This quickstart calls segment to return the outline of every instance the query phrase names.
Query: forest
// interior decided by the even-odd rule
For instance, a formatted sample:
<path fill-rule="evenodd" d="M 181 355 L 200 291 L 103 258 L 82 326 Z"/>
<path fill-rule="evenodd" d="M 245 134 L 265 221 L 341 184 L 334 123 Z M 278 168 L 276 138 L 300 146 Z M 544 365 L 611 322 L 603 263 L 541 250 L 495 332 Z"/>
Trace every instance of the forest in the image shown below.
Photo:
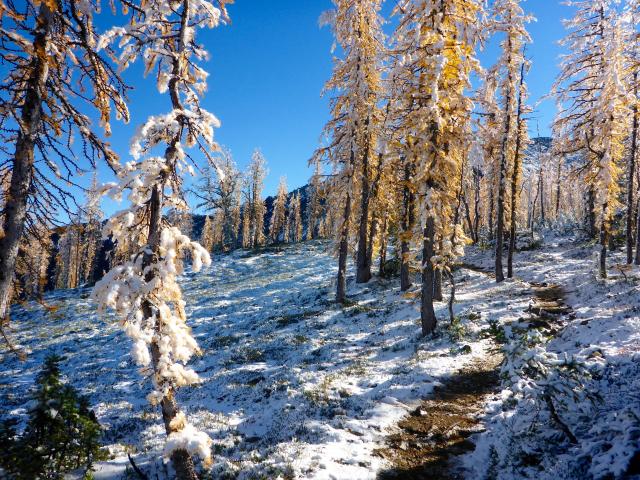
<path fill-rule="evenodd" d="M 222 46 L 207 35 L 220 29 L 241 45 L 233 26 L 271 6 L 241 0 L 83 0 L 0 0 L 0 479 L 165 480 L 555 479 L 582 480 L 640 479 L 640 0 L 333 0 L 303 3 L 319 28 L 332 39 L 321 46 L 330 65 L 322 90 L 304 90 L 324 100 L 323 129 L 300 124 L 318 140 L 298 169 L 266 147 L 239 156 L 217 139 L 224 128 L 243 130 L 210 112 L 225 94 L 208 88 L 212 78 L 225 76 L 224 62 L 209 70 Z M 571 16 L 562 21 L 561 57 L 540 59 L 553 67 L 535 69 L 534 9 L 556 8 L 556 2 Z M 552 99 L 556 114 L 540 134 L 540 103 Z M 544 71 L 552 84 L 540 99 L 536 93 Z M 311 86 L 303 71 L 292 82 Z"/>

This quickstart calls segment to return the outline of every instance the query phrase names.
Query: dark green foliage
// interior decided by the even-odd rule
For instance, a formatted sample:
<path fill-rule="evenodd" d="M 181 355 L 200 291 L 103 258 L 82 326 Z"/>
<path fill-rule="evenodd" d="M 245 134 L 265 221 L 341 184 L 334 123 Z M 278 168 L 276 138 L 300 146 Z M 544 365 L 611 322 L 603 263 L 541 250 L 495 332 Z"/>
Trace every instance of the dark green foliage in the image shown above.
<path fill-rule="evenodd" d="M 62 479 L 65 472 L 82 468 L 88 473 L 94 461 L 105 458 L 98 444 L 101 428 L 93 412 L 89 408 L 87 399 L 79 395 L 73 387 L 63 383 L 60 378 L 60 357 L 53 355 L 46 358 L 43 368 L 37 379 L 38 389 L 34 396 L 35 405 L 29 413 L 29 420 L 23 433 L 18 435 L 15 428 L 17 421 L 6 421 L 0 425 L 0 466 L 13 478 L 20 480 L 45 479 Z"/>
<path fill-rule="evenodd" d="M 392 259 L 385 262 L 382 267 L 380 274 L 381 278 L 389 279 L 400 276 L 400 263 L 399 259 Z"/>

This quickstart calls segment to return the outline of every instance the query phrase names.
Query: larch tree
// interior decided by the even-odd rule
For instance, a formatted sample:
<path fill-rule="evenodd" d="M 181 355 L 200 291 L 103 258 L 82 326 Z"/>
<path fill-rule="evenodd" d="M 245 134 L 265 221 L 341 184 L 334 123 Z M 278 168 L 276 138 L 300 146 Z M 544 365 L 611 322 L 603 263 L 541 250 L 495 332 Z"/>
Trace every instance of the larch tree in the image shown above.
<path fill-rule="evenodd" d="M 405 67 L 413 73 L 405 95 L 412 95 L 417 101 L 399 125 L 406 148 L 405 155 L 416 159 L 412 181 L 416 188 L 421 219 L 422 243 L 421 321 L 423 336 L 433 332 L 437 322 L 433 306 L 436 269 L 448 269 L 452 259 L 461 253 L 463 234 L 453 222 L 463 160 L 468 151 L 472 102 L 465 94 L 470 87 L 470 73 L 480 68 L 475 56 L 475 46 L 478 40 L 478 24 L 483 2 L 476 0 L 433 1 L 419 0 L 407 0 L 398 4 L 395 10 L 399 15 L 399 26 L 396 32 Z M 452 238 L 459 239 L 454 245 Z"/>
<path fill-rule="evenodd" d="M 330 140 L 329 144 L 316 152 L 314 160 L 327 162 L 333 170 L 331 208 L 341 208 L 340 223 L 337 228 L 338 252 L 338 277 L 336 291 L 336 300 L 343 303 L 346 299 L 346 265 L 355 218 L 359 208 L 357 235 L 358 240 L 357 257 L 357 281 L 366 282 L 371 278 L 371 267 L 367 261 L 367 248 L 369 229 L 370 180 L 375 164 L 376 139 L 379 120 L 378 99 L 380 88 L 380 65 L 383 40 L 379 13 L 381 0 L 334 0 L 334 9 L 325 13 L 321 19 L 321 23 L 330 25 L 335 37 L 335 43 L 342 51 L 342 58 L 334 58 L 334 68 L 332 76 L 326 84 L 324 92 L 335 92 L 331 102 L 331 119 L 326 125 L 324 130 Z"/>
<path fill-rule="evenodd" d="M 241 189 L 242 177 L 236 166 L 231 153 L 227 148 L 221 148 L 219 155 L 209 160 L 209 164 L 203 169 L 203 173 L 197 189 L 192 192 L 201 201 L 195 207 L 203 208 L 205 212 L 212 213 L 214 217 L 220 224 L 220 229 L 222 234 L 220 243 L 223 251 L 227 251 L 235 248 L 237 240 L 237 229 L 235 216 L 238 208 L 238 195 Z"/>
<path fill-rule="evenodd" d="M 118 313 L 126 333 L 133 339 L 133 356 L 139 365 L 152 368 L 153 389 L 147 398 L 152 405 L 160 404 L 167 438 L 163 455 L 171 458 L 178 480 L 197 479 L 193 457 L 197 454 L 205 463 L 211 460 L 211 440 L 206 434 L 190 424 L 175 399 L 176 388 L 200 382 L 197 373 L 186 365 L 190 358 L 201 351 L 187 324 L 185 305 L 176 277 L 182 271 L 181 252 L 189 252 L 194 272 L 210 262 L 209 252 L 168 223 L 165 209 L 188 210 L 182 192 L 183 174 L 193 173 L 192 160 L 185 148 L 197 147 L 207 159 L 218 149 L 212 133 L 219 125 L 218 119 L 202 107 L 199 99 L 206 89 L 207 72 L 198 64 L 208 56 L 206 50 L 196 42 L 196 29 L 216 26 L 227 18 L 224 2 L 212 3 L 205 0 L 148 0 L 131 6 L 131 21 L 125 26 L 111 29 L 101 39 L 102 47 L 119 38 L 120 54 L 118 58 L 120 68 L 125 68 L 142 56 L 146 73 L 156 70 L 157 89 L 165 95 L 171 108 L 169 112 L 149 117 L 132 140 L 130 150 L 133 159 L 118 171 L 118 182 L 108 186 L 107 194 L 118 201 L 125 194 L 132 205 L 112 216 L 104 230 L 118 241 L 123 238 L 143 238 L 136 244 L 137 252 L 121 265 L 115 266 L 95 287 L 93 293 L 101 308 L 110 307 Z M 151 152 L 163 147 L 165 155 L 153 156 Z"/>
<path fill-rule="evenodd" d="M 269 236 L 271 243 L 278 243 L 283 232 L 286 215 L 287 194 L 288 196 L 287 188 L 286 177 L 281 177 L 276 197 L 273 204 L 273 208 L 270 220 L 269 231 Z"/>
<path fill-rule="evenodd" d="M 609 30 L 605 35 L 605 42 L 603 46 L 604 68 L 602 72 L 602 89 L 595 104 L 596 116 L 596 125 L 593 139 L 589 141 L 588 147 L 593 155 L 594 162 L 588 180 L 595 190 L 595 206 L 600 234 L 600 248 L 599 271 L 601 277 L 606 278 L 607 274 L 606 260 L 608 247 L 613 226 L 613 220 L 619 205 L 620 186 L 619 181 L 622 171 L 622 163 L 624 156 L 624 146 L 627 133 L 627 119 L 629 115 L 625 88 L 623 84 L 622 45 L 622 37 L 619 25 L 613 21 Z"/>
<path fill-rule="evenodd" d="M 507 184 L 509 171 L 513 168 L 520 153 L 515 151 L 520 144 L 521 134 L 522 105 L 524 82 L 522 72 L 524 44 L 531 41 L 525 26 L 530 19 L 524 12 L 520 5 L 520 0 L 495 0 L 492 6 L 492 20 L 491 25 L 494 31 L 504 32 L 506 38 L 501 42 L 502 54 L 496 69 L 499 77 L 499 91 L 501 99 L 503 116 L 502 135 L 499 159 L 497 167 L 498 176 L 496 214 L 496 229 L 495 270 L 496 282 L 504 281 L 503 260 L 503 250 L 505 234 L 505 227 Z M 514 171 L 513 178 L 517 185 L 518 172 Z M 512 207 L 512 212 L 516 213 Z"/>
<path fill-rule="evenodd" d="M 5 158 L 0 163 L 1 182 L 8 186 L 2 198 L 2 235 L 0 239 L 0 319 L 4 319 L 9 311 L 11 285 L 20 241 L 23 235 L 33 233 L 41 220 L 53 225 L 58 221 L 58 212 L 74 213 L 76 205 L 66 186 L 75 184 L 75 177 L 87 167 L 80 157 L 85 157 L 92 166 L 103 160 L 114 169 L 117 162 L 117 156 L 97 133 L 88 113 L 95 112 L 105 133 L 110 134 L 109 124 L 114 108 L 118 117 L 128 120 L 128 113 L 124 98 L 126 87 L 107 61 L 97 52 L 93 16 L 99 9 L 99 2 L 70 0 L 48 1 L 26 0 L 22 2 L 0 3 L 0 58 L 4 67 L 0 87 L 0 150 Z M 75 147 L 70 143 L 76 137 Z"/>
<path fill-rule="evenodd" d="M 307 224 L 306 239 L 311 240 L 316 239 L 320 235 L 319 228 L 324 216 L 322 206 L 322 190 L 321 167 L 319 163 L 315 163 L 315 170 L 309 181 L 308 194 L 308 203 L 306 220 Z"/>
<path fill-rule="evenodd" d="M 244 192 L 245 200 L 245 205 L 249 210 L 242 215 L 248 215 L 247 219 L 249 228 L 247 242 L 246 246 L 255 248 L 265 243 L 264 220 L 266 209 L 262 195 L 265 180 L 267 173 L 266 159 L 259 149 L 255 149 L 252 155 L 251 161 L 245 173 L 245 188 Z"/>
<path fill-rule="evenodd" d="M 478 134 L 479 151 L 482 161 L 476 163 L 476 179 L 478 183 L 478 197 L 485 199 L 484 206 L 484 222 L 486 227 L 488 240 L 493 240 L 495 232 L 495 200 L 498 181 L 497 166 L 503 132 L 501 128 L 503 115 L 497 100 L 498 78 L 495 66 L 483 74 L 483 81 L 476 94 L 475 100 L 480 110 L 476 125 L 476 130 Z"/>
<path fill-rule="evenodd" d="M 303 227 L 301 209 L 301 202 L 299 193 L 296 193 L 291 196 L 289 210 L 289 226 L 290 230 L 289 237 L 290 241 L 294 242 L 298 242 L 302 241 Z"/>
<path fill-rule="evenodd" d="M 527 88 L 525 80 L 525 76 L 529 65 L 523 55 L 519 76 L 519 83 L 517 97 L 516 117 L 515 122 L 516 134 L 515 144 L 513 152 L 513 165 L 511 169 L 510 192 L 510 217 L 509 242 L 507 264 L 507 278 L 513 278 L 513 260 L 515 251 L 517 247 L 517 221 L 521 187 L 522 164 L 523 164 L 525 150 L 529 142 L 528 133 L 528 126 L 526 116 L 531 110 L 526 104 L 527 94 Z"/>
<path fill-rule="evenodd" d="M 626 258 L 627 264 L 633 263 L 640 265 L 640 209 L 636 208 L 635 185 L 635 178 L 638 162 L 638 156 L 640 128 L 639 94 L 640 80 L 640 33 L 638 29 L 640 22 L 640 0 L 627 0 L 625 14 L 622 25 L 624 38 L 623 40 L 625 59 L 624 72 L 625 82 L 632 114 L 628 153 L 627 169 L 626 194 L 626 224 L 625 228 L 626 244 Z M 634 240 L 634 228 L 635 230 L 635 243 Z M 634 245 L 635 247 L 635 260 L 634 257 Z"/>
<path fill-rule="evenodd" d="M 599 269 L 600 276 L 606 277 L 606 258 L 613 217 L 619 205 L 619 188 L 620 165 L 624 151 L 625 122 L 628 117 L 627 99 L 624 84 L 622 37 L 616 6 L 605 0 L 572 2 L 577 14 L 565 25 L 569 31 L 563 42 L 569 52 L 563 59 L 560 73 L 552 91 L 557 97 L 560 110 L 554 124 L 554 130 L 569 132 L 572 138 L 571 149 L 561 154 L 582 153 L 586 160 L 583 170 L 588 189 L 588 207 L 593 226 L 598 228 L 600 240 Z"/>
<path fill-rule="evenodd" d="M 252 247 L 252 242 L 253 238 L 251 234 L 251 205 L 249 201 L 245 199 L 242 205 L 241 210 L 241 237 L 242 241 L 241 244 L 242 248 L 248 249 Z"/>
<path fill-rule="evenodd" d="M 200 240 L 200 244 L 209 252 L 213 252 L 214 242 L 214 226 L 210 216 L 206 215 L 204 223 L 202 229 Z"/>

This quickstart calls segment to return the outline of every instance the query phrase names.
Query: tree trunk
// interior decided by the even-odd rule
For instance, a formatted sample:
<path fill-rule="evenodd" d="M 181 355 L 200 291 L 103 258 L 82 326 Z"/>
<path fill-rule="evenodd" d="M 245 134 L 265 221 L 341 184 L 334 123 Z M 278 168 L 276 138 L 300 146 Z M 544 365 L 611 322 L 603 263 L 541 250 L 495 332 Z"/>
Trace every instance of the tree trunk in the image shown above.
<path fill-rule="evenodd" d="M 369 171 L 369 153 L 367 148 L 363 157 L 361 188 L 360 219 L 359 228 L 358 246 L 356 264 L 357 262 L 356 279 L 356 283 L 367 283 L 371 278 L 371 265 L 368 261 L 368 242 L 372 241 L 372 238 L 368 238 L 369 222 L 369 200 L 370 194 Z"/>
<path fill-rule="evenodd" d="M 144 269 L 150 267 L 158 260 L 162 226 L 162 184 L 156 184 L 153 188 L 149 206 L 149 231 L 147 243 L 148 247 L 143 258 Z M 193 460 L 186 450 L 176 450 L 171 457 L 176 474 L 177 480 L 197 480 Z M 174 390 L 170 389 L 161 401 L 161 407 L 166 434 L 169 435 L 175 430 L 169 425 L 180 411 L 174 397 Z M 146 298 L 142 305 L 143 314 L 148 319 L 155 318 L 156 338 L 160 338 L 163 326 L 151 300 Z M 154 374 L 158 376 L 158 366 L 161 355 L 159 343 L 155 340 L 151 343 L 152 363 Z M 171 163 L 177 153 L 174 147 L 168 147 L 166 156 Z M 147 285 L 153 281 L 156 273 L 153 269 L 149 269 L 145 277 Z"/>
<path fill-rule="evenodd" d="M 504 223 L 504 203 L 505 187 L 506 167 L 507 157 L 506 152 L 507 144 L 507 139 L 509 135 L 510 127 L 506 127 L 505 138 L 503 142 L 503 151 L 501 156 L 499 180 L 498 191 L 498 197 L 496 215 L 496 235 L 495 258 L 495 275 L 497 283 L 504 281 L 503 262 Z M 508 116 L 505 123 L 510 124 L 510 119 Z"/>
<path fill-rule="evenodd" d="M 505 197 L 508 156 L 508 147 L 511 134 L 511 128 L 512 118 L 510 109 L 512 94 L 511 88 L 512 82 L 512 76 L 510 68 L 509 70 L 505 100 L 505 124 L 504 135 L 502 140 L 498 190 L 497 208 L 496 217 L 497 224 L 496 229 L 495 269 L 496 282 L 504 282 L 503 261 L 504 224 L 505 206 Z M 508 64 L 511 64 L 511 53 L 512 45 L 510 36 L 507 37 L 507 48 L 509 53 Z"/>
<path fill-rule="evenodd" d="M 470 207 L 465 195 L 463 192 L 462 198 L 462 202 L 465 209 L 465 215 L 464 220 L 466 223 L 468 232 L 473 244 L 477 244 L 477 240 L 476 240 L 473 226 L 473 222 L 471 218 Z"/>
<path fill-rule="evenodd" d="M 601 278 L 607 278 L 606 260 L 607 254 L 608 239 L 607 228 L 603 225 L 601 229 L 600 236 L 600 242 L 601 244 L 599 260 L 599 270 Z"/>
<path fill-rule="evenodd" d="M 517 239 L 516 229 L 517 225 L 518 185 L 520 173 L 520 161 L 521 137 L 523 105 L 522 93 L 524 85 L 525 73 L 525 63 L 523 59 L 520 74 L 520 85 L 517 104 L 516 127 L 516 143 L 514 153 L 514 163 L 511 181 L 510 229 L 509 234 L 509 243 L 507 265 L 507 274 L 508 278 L 513 278 L 513 256 L 515 251 Z"/>
<path fill-rule="evenodd" d="M 494 240 L 494 223 L 495 197 L 493 188 L 490 188 L 490 197 L 488 215 L 488 240 L 490 241 Z"/>
<path fill-rule="evenodd" d="M 434 269 L 434 286 L 433 299 L 436 301 L 443 301 L 442 280 L 443 276 L 440 268 Z"/>
<path fill-rule="evenodd" d="M 556 198 L 555 213 L 556 223 L 559 219 L 560 202 L 561 196 L 561 188 L 562 166 L 562 162 L 563 158 L 559 158 L 558 161 L 557 177 L 556 188 Z"/>
<path fill-rule="evenodd" d="M 431 258 L 433 257 L 434 253 L 435 222 L 433 217 L 429 215 L 426 220 L 424 231 L 422 259 L 422 277 L 421 300 L 421 315 L 422 335 L 425 336 L 431 333 L 435 330 L 437 322 L 433 304 L 434 299 L 433 296 L 435 280 L 435 274 Z"/>
<path fill-rule="evenodd" d="M 626 224 L 626 244 L 627 264 L 633 263 L 633 226 L 634 220 L 633 216 L 634 202 L 634 185 L 635 163 L 637 147 L 638 123 L 638 108 L 636 103 L 633 108 L 633 119 L 632 136 L 630 156 L 628 164 L 627 201 Z M 634 72 L 634 85 L 636 85 L 638 74 Z M 633 90 L 637 99 L 637 86 Z"/>
<path fill-rule="evenodd" d="M 403 194 L 403 202 L 402 231 L 400 240 L 401 244 L 400 275 L 401 291 L 407 291 L 411 286 L 409 257 L 410 255 L 410 236 L 414 221 L 414 195 L 409 185 L 411 177 L 411 170 L 410 165 L 405 164 Z"/>
<path fill-rule="evenodd" d="M 379 216 L 374 205 L 374 210 L 371 216 L 371 220 L 369 230 L 369 238 L 367 248 L 367 267 L 370 278 L 373 262 L 373 257 L 374 243 L 377 233 L 379 222 L 380 224 Z M 371 187 L 371 193 L 370 197 L 375 203 L 377 199 L 379 191 L 383 167 L 383 153 L 378 153 L 378 161 L 375 178 Z M 385 217 L 384 222 L 386 222 L 386 210 L 381 214 Z M 382 235 L 384 235 L 385 231 L 381 231 Z"/>
<path fill-rule="evenodd" d="M 592 187 L 590 186 L 587 193 L 587 208 L 588 208 L 586 221 L 587 227 L 588 236 L 592 239 L 596 237 L 596 231 L 595 208 L 595 194 Z"/>
<path fill-rule="evenodd" d="M 381 234 L 379 256 L 379 275 L 382 276 L 384 267 L 386 263 L 387 249 L 387 215 L 385 214 L 382 225 Z"/>
<path fill-rule="evenodd" d="M 639 198 L 637 207 L 636 218 L 636 248 L 635 257 L 634 261 L 635 265 L 640 265 L 640 200 Z"/>
<path fill-rule="evenodd" d="M 11 290 L 20 239 L 23 234 L 27 211 L 27 205 L 33 178 L 35 142 L 42 126 L 42 102 L 49 71 L 48 60 L 48 52 L 49 34 L 52 27 L 52 14 L 46 1 L 40 5 L 33 45 L 34 52 L 30 65 L 30 76 L 27 82 L 24 103 L 21 110 L 21 126 L 18 132 L 8 193 L 5 197 L 3 230 L 5 235 L 0 240 L 0 322 L 8 316 L 11 300 Z"/>
<path fill-rule="evenodd" d="M 346 266 L 348 254 L 348 246 L 349 224 L 351 212 L 351 196 L 347 194 L 344 211 L 342 230 L 341 232 L 339 248 L 338 273 L 337 280 L 336 301 L 343 304 L 346 300 Z"/>
<path fill-rule="evenodd" d="M 480 214 L 480 198 L 481 190 L 480 192 L 481 184 L 481 179 L 480 172 L 476 172 L 474 175 L 475 190 L 474 195 L 474 235 L 476 244 L 479 240 Z"/>
<path fill-rule="evenodd" d="M 545 204 L 544 189 L 544 178 L 542 164 L 540 167 L 539 178 L 540 200 L 541 223 L 543 227 L 546 225 Z"/>

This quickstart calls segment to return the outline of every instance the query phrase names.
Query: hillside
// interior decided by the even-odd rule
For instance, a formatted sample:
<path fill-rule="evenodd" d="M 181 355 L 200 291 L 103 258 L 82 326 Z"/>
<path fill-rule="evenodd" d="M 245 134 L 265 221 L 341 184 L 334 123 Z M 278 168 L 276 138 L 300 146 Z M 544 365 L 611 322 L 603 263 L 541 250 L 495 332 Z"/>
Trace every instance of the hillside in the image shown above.
<path fill-rule="evenodd" d="M 191 363 L 202 379 L 200 387 L 181 389 L 178 399 L 194 423 L 214 440 L 213 478 L 267 478 L 372 479 L 384 472 L 385 478 L 424 478 L 403 475 L 394 459 L 403 446 L 392 441 L 400 420 L 415 411 L 424 399 L 434 398 L 436 390 L 464 369 L 491 361 L 496 329 L 532 322 L 537 287 L 542 281 L 562 285 L 572 312 L 553 319 L 553 333 L 542 329 L 550 340 L 541 344 L 538 354 L 548 350 L 598 362 L 601 374 L 596 380 L 605 401 L 591 407 L 589 424 L 572 413 L 566 420 L 579 438 L 579 445 L 555 444 L 553 456 L 539 444 L 535 465 L 517 464 L 512 454 L 540 440 L 536 432 L 522 439 L 519 430 L 533 424 L 528 412 L 507 403 L 510 385 L 507 379 L 479 398 L 482 424 L 472 429 L 485 432 L 471 437 L 479 446 L 473 454 L 449 459 L 456 468 L 469 468 L 467 478 L 482 478 L 490 462 L 503 461 L 498 478 L 575 478 L 575 456 L 593 455 L 598 442 L 609 441 L 610 449 L 599 448 L 595 465 L 603 471 L 626 472 L 636 444 L 640 402 L 635 385 L 640 382 L 639 353 L 640 322 L 634 313 L 640 273 L 635 270 L 605 284 L 595 281 L 589 247 L 568 239 L 549 237 L 543 249 L 522 255 L 518 279 L 498 285 L 483 269 L 491 254 L 471 248 L 455 272 L 457 324 L 449 324 L 446 302 L 437 303 L 438 333 L 432 340 L 420 337 L 418 287 L 401 296 L 396 279 L 377 279 L 368 285 L 355 286 L 349 279 L 351 304 L 341 307 L 332 303 L 335 268 L 328 242 L 308 242 L 254 254 L 241 251 L 215 258 L 212 266 L 198 274 L 186 273 L 181 279 L 195 336 L 204 352 Z M 163 445 L 159 412 L 144 400 L 150 388 L 129 354 L 130 342 L 111 317 L 98 318 L 87 289 L 51 293 L 44 299 L 51 312 L 31 303 L 15 309 L 11 335 L 30 352 L 24 364 L 8 354 L 1 358 L 4 368 L 0 375 L 0 400 L 4 415 L 25 417 L 32 380 L 46 353 L 63 355 L 63 373 L 88 398 L 105 430 L 104 439 L 113 460 L 97 465 L 95 479 L 120 479 L 128 467 L 127 452 L 153 478 L 166 478 L 166 467 L 159 454 Z M 559 429 L 548 423 L 547 429 L 557 436 Z M 505 422 L 504 412 L 514 414 Z"/>

